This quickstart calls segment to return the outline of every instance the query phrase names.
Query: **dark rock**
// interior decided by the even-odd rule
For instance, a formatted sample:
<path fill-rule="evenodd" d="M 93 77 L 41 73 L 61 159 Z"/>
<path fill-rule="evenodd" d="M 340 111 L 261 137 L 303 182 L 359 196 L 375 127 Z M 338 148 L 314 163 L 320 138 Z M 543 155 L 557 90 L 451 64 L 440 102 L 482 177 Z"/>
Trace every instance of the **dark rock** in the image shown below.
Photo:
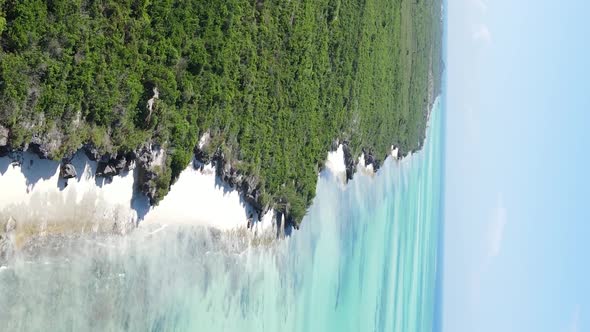
<path fill-rule="evenodd" d="M 403 157 L 407 156 L 407 152 L 405 152 L 400 146 L 398 149 L 398 160 L 402 159 Z"/>
<path fill-rule="evenodd" d="M 364 149 L 363 147 L 362 151 L 363 151 L 365 166 L 373 165 L 372 166 L 374 171 L 377 172 L 380 167 L 381 163 L 380 162 L 374 155 L 374 154 L 372 150 Z"/>
<path fill-rule="evenodd" d="M 222 175 L 221 177 L 223 181 L 227 183 L 231 186 L 233 187 L 233 179 L 232 168 L 230 164 L 226 162 L 225 162 L 223 166 Z"/>
<path fill-rule="evenodd" d="M 253 193 L 257 188 L 259 182 L 258 178 L 257 178 L 253 176 L 243 176 L 241 180 L 241 185 L 240 185 L 242 192 L 249 193 Z"/>
<path fill-rule="evenodd" d="M 130 151 L 125 154 L 125 158 L 127 162 L 128 166 L 137 159 L 137 155 L 135 151 Z"/>
<path fill-rule="evenodd" d="M 100 156 L 99 162 L 107 164 L 111 161 L 111 154 L 109 153 L 105 153 L 105 154 Z"/>
<path fill-rule="evenodd" d="M 67 162 L 68 163 L 62 163 L 60 170 L 60 176 L 65 179 L 75 178 L 77 175 L 77 173 L 75 167 L 71 163 Z"/>
<path fill-rule="evenodd" d="M 139 150 L 137 158 L 140 165 L 150 165 L 154 158 L 151 149 L 145 146 L 140 150 Z"/>
<path fill-rule="evenodd" d="M 93 161 L 96 161 L 102 158 L 97 148 L 92 144 L 84 144 L 83 147 L 82 146 L 84 152 L 89 159 Z"/>
<path fill-rule="evenodd" d="M 128 164 L 126 159 L 124 155 L 120 154 L 116 159 L 112 159 L 110 162 L 110 163 L 117 171 L 119 173 L 125 169 L 126 169 Z"/>
<path fill-rule="evenodd" d="M 121 174 L 120 173 L 125 170 L 128 170 L 131 163 L 136 159 L 132 158 L 137 155 L 134 152 L 130 153 L 119 153 L 115 158 L 109 153 L 100 156 L 97 168 L 96 176 L 110 177 Z"/>
<path fill-rule="evenodd" d="M 222 179 L 225 171 L 225 165 L 226 163 L 224 154 L 220 148 L 218 148 L 212 157 L 211 161 L 212 165 L 216 168 L 216 175 Z"/>
<path fill-rule="evenodd" d="M 250 192 L 242 192 L 245 201 L 256 211 L 259 216 L 261 216 L 265 213 L 267 209 L 262 205 L 261 200 L 261 192 L 259 188 L 257 188 Z"/>
<path fill-rule="evenodd" d="M 137 153 L 136 162 L 138 166 L 138 186 L 142 193 L 150 200 L 150 204 L 154 205 L 156 202 L 156 198 L 157 188 L 155 179 L 159 176 L 155 172 L 152 164 L 155 159 L 156 153 L 159 149 L 159 145 L 150 145 L 148 144 L 141 148 Z"/>
<path fill-rule="evenodd" d="M 97 167 L 96 176 L 103 177 L 112 177 L 119 174 L 116 168 L 112 165 L 107 162 L 107 163 L 100 161 Z"/>
<path fill-rule="evenodd" d="M 338 149 L 339 141 L 337 140 L 333 140 L 331 146 L 331 151 L 336 151 Z"/>
<path fill-rule="evenodd" d="M 32 142 L 29 144 L 28 149 L 31 152 L 35 154 L 41 159 L 48 159 L 49 157 L 49 150 L 48 150 L 46 145 L 42 143 L 41 142 L 39 138 L 33 138 Z"/>
<path fill-rule="evenodd" d="M 200 164 L 201 169 L 203 168 L 203 164 L 209 161 L 215 168 L 216 176 L 222 181 L 238 191 L 242 196 L 245 202 L 249 204 L 257 213 L 260 216 L 265 213 L 268 207 L 263 206 L 261 201 L 262 195 L 262 191 L 259 184 L 259 179 L 254 176 L 247 176 L 233 166 L 227 161 L 224 152 L 219 148 L 217 149 L 210 159 L 203 157 L 203 154 L 197 155 L 201 150 L 195 147 L 195 159 L 202 164 Z"/>
<path fill-rule="evenodd" d="M 285 220 L 284 227 L 284 232 L 285 236 L 290 236 L 292 232 L 292 229 L 299 230 L 299 226 L 296 222 L 294 217 L 288 212 L 285 212 L 284 216 Z"/>
<path fill-rule="evenodd" d="M 208 153 L 202 149 L 200 149 L 197 145 L 194 150 L 194 155 L 196 160 L 201 163 L 203 164 L 207 164 L 212 161 Z"/>
<path fill-rule="evenodd" d="M 346 169 L 346 176 L 347 180 L 352 180 L 353 176 L 356 171 L 356 164 L 353 157 L 349 147 L 349 142 L 345 141 L 341 144 L 343 145 L 344 161 Z"/>

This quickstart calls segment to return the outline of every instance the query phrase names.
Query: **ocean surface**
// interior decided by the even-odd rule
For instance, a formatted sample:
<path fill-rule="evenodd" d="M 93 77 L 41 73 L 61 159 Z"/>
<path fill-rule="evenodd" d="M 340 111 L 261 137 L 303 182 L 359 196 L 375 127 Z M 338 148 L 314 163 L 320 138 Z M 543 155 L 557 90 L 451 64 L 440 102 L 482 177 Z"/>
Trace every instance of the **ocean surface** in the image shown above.
<path fill-rule="evenodd" d="M 248 245 L 239 232 L 230 234 L 189 226 L 163 226 L 141 227 L 127 236 L 55 236 L 46 241 L 40 238 L 38 247 L 16 255 L 0 271 L 0 329 L 6 331 L 356 331 L 433 331 L 438 292 L 436 286 L 442 265 L 438 255 L 441 227 L 443 159 L 443 114 L 438 100 L 431 115 L 427 141 L 423 150 L 399 162 L 388 159 L 375 177 L 358 174 L 345 187 L 327 171 L 320 176 L 315 199 L 301 229 L 282 241 L 263 241 L 255 246 Z"/>

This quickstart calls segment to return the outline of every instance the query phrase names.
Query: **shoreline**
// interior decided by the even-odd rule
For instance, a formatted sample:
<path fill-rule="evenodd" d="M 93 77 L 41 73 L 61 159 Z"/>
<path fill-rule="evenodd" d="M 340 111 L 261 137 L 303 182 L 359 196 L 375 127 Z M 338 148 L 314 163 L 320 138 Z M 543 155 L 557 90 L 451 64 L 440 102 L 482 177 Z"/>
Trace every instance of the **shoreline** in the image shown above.
<path fill-rule="evenodd" d="M 17 243 L 39 235 L 58 235 L 62 233 L 108 233 L 124 235 L 136 228 L 157 225 L 185 225 L 209 227 L 224 232 L 249 229 L 252 237 L 261 236 L 265 233 L 290 234 L 283 215 L 271 208 L 260 217 L 255 209 L 238 189 L 233 188 L 216 174 L 216 168 L 210 163 L 202 166 L 195 158 L 185 169 L 158 205 L 150 206 L 149 197 L 138 188 L 139 169 L 135 163 L 131 163 L 128 169 L 117 175 L 105 178 L 97 176 L 98 162 L 88 158 L 81 148 L 73 156 L 68 163 L 73 165 L 78 172 L 75 177 L 68 179 L 62 178 L 60 162 L 44 159 L 31 152 L 18 152 L 0 158 L 0 187 L 11 189 L 0 191 L 0 233 L 7 233 L 9 220 L 14 220 L 18 229 L 25 233 L 18 236 Z M 345 160 L 342 145 L 335 152 L 329 152 L 324 169 L 318 175 L 318 179 L 323 176 L 336 176 L 343 188 L 347 185 Z M 362 154 L 358 160 L 358 167 L 355 173 L 372 176 L 376 174 L 371 165 L 365 166 Z"/>
<path fill-rule="evenodd" d="M 138 227 L 153 225 L 187 225 L 208 227 L 224 232 L 245 229 L 253 238 L 265 234 L 290 234 L 284 215 L 270 208 L 259 216 L 259 211 L 250 204 L 242 192 L 221 179 L 212 163 L 200 164 L 196 158 L 182 171 L 179 177 L 159 204 L 152 206 L 147 196 L 139 188 L 139 167 L 133 162 L 118 175 L 106 178 L 96 176 L 99 162 L 89 159 L 84 150 L 79 149 L 69 161 L 80 173 L 68 180 L 62 178 L 60 162 L 43 159 L 31 152 L 19 152 L 0 158 L 0 187 L 11 189 L 0 191 L 0 233 L 7 231 L 9 219 L 14 219 L 18 228 L 28 229 L 28 233 L 49 234 L 56 232 L 105 232 L 123 235 Z M 338 144 L 335 150 L 328 152 L 324 166 L 318 174 L 318 180 L 323 176 L 335 176 L 344 191 L 348 182 L 347 172 L 351 172 L 343 144 Z M 380 170 L 370 163 L 366 164 L 367 158 L 363 152 L 354 163 L 354 176 L 375 176 Z M 403 156 L 398 155 L 399 150 L 393 145 L 383 164 L 390 158 L 396 162 L 402 162 L 414 153 L 410 152 Z M 439 101 L 438 96 L 433 103 L 433 109 Z"/>

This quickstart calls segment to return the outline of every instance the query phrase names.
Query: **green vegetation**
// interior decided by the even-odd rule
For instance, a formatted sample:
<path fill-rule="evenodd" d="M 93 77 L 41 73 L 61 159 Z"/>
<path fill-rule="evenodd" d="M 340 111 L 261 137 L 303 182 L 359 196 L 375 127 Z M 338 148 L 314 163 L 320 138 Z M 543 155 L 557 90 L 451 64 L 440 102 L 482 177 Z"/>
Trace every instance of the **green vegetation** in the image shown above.
<path fill-rule="evenodd" d="M 103 151 L 129 151 L 152 139 L 167 147 L 170 156 L 159 196 L 163 195 L 168 185 L 188 163 L 200 135 L 208 129 L 242 170 L 261 178 L 265 198 L 288 210 L 298 222 L 314 196 L 318 171 L 334 138 L 348 139 L 357 154 L 364 146 L 384 157 L 393 143 L 406 152 L 420 148 L 424 138 L 428 104 L 440 87 L 442 27 L 440 20 L 440 0 L 84 0 L 0 0 L 0 124 L 9 127 L 12 147 L 24 146 L 35 135 L 58 131 L 64 135 L 59 148 L 51 154 L 55 158 L 77 149 L 85 142 L 92 142 Z M 151 113 L 146 106 L 155 86 L 160 93 Z"/>

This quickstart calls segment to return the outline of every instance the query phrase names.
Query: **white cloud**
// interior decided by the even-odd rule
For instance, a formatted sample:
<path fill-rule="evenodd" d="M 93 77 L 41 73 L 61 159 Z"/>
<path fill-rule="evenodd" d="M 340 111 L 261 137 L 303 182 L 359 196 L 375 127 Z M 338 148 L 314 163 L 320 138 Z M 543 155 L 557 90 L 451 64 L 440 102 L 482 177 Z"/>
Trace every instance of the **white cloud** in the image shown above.
<path fill-rule="evenodd" d="M 507 223 L 507 211 L 504 205 L 503 199 L 501 194 L 499 194 L 497 204 L 495 208 L 489 225 L 488 236 L 488 256 L 491 258 L 498 256 L 501 250 L 502 242 L 503 242 L 504 230 Z"/>
<path fill-rule="evenodd" d="M 487 25 L 483 24 L 479 24 L 473 28 L 472 37 L 472 38 L 475 42 L 479 42 L 483 43 L 487 45 L 491 44 L 492 40 L 492 34 Z"/>

